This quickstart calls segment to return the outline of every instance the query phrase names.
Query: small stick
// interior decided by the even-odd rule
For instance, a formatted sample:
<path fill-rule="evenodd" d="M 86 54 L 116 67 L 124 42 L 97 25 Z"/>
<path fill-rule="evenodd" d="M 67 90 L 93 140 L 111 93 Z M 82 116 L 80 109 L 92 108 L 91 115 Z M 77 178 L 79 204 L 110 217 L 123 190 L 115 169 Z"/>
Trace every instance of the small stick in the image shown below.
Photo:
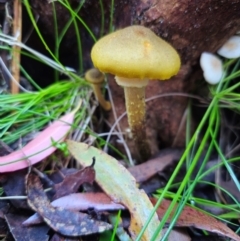
<path fill-rule="evenodd" d="M 21 42 L 22 36 L 22 7 L 21 0 L 14 0 L 13 11 L 14 11 L 13 28 L 13 36 L 15 36 L 17 40 L 17 41 Z M 18 46 L 13 46 L 12 49 L 12 69 L 11 67 L 13 78 L 19 83 L 20 79 L 20 54 L 21 48 Z M 13 81 L 11 81 L 11 93 L 14 94 L 20 93 L 19 92 L 19 84 L 16 83 Z"/>

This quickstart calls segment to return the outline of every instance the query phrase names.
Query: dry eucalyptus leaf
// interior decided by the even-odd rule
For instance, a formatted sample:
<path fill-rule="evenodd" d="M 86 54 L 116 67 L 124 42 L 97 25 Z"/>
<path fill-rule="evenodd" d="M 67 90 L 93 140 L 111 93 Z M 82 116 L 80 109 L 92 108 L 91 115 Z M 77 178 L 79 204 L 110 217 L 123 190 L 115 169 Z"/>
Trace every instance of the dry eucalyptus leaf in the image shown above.
<path fill-rule="evenodd" d="M 97 211 L 112 210 L 122 210 L 126 208 L 123 205 L 115 203 L 104 193 L 96 192 L 98 193 L 92 193 L 88 192 L 90 193 L 77 193 L 62 197 L 53 201 L 52 204 L 55 207 L 61 207 L 72 210 L 86 210 L 90 208 L 92 208 Z"/>
<path fill-rule="evenodd" d="M 0 173 L 11 172 L 25 168 L 35 164 L 43 160 L 51 154 L 57 149 L 53 145 L 53 141 L 59 143 L 63 141 L 66 135 L 69 131 L 74 120 L 74 116 L 77 109 L 63 116 L 58 120 L 55 121 L 38 134 L 36 138 L 31 141 L 25 146 L 21 149 L 13 152 L 5 156 L 0 157 Z"/>
<path fill-rule="evenodd" d="M 222 235 L 228 237 L 237 241 L 240 241 L 240 236 L 239 236 L 235 233 L 227 226 L 223 223 L 217 220 L 211 216 L 205 213 L 195 209 L 189 206 L 185 206 L 177 221 L 175 226 L 184 227 L 193 227 Z M 160 219 L 162 219 L 162 218 L 168 209 L 169 205 L 170 205 L 171 201 L 167 200 L 163 200 L 160 205 L 157 211 L 157 213 Z M 154 198 L 150 198 L 151 202 L 155 205 L 158 199 Z"/>
<path fill-rule="evenodd" d="M 12 235 L 15 241 L 37 241 L 35 240 L 48 241 L 49 239 L 49 234 L 48 236 L 49 228 L 47 225 L 36 226 L 32 227 L 24 227 L 22 224 L 23 220 L 27 217 L 13 214 L 8 214 L 4 216 L 7 223 L 9 230 L 9 231 Z M 2 237 L 3 239 L 0 240 L 8 240 L 10 239 L 5 239 Z"/>
<path fill-rule="evenodd" d="M 29 174 L 26 181 L 26 187 L 28 196 L 27 197 L 28 203 L 31 208 L 39 214 L 48 225 L 50 227 L 55 231 L 63 235 L 71 237 L 76 237 L 90 234 L 99 233 L 112 228 L 112 226 L 105 222 L 99 221 L 92 219 L 89 215 L 82 213 L 61 208 L 56 208 L 51 205 L 43 189 L 40 181 L 38 176 L 31 174 Z"/>
<path fill-rule="evenodd" d="M 84 143 L 80 143 L 68 140 L 67 142 L 68 148 L 70 152 L 81 165 L 85 167 L 91 165 L 93 157 L 97 158 L 94 167 L 96 174 L 96 181 L 101 187 L 108 196 L 110 196 L 113 201 L 117 203 L 120 203 L 127 207 L 130 212 L 131 216 L 131 220 L 129 230 L 131 234 L 133 239 L 135 239 L 145 223 L 146 223 L 153 208 L 153 206 L 145 192 L 137 188 L 136 181 L 126 168 L 119 164 L 117 160 L 100 150 L 94 147 L 89 146 Z M 159 224 L 159 221 L 156 214 L 155 214 L 149 224 L 141 239 L 141 240 L 145 241 L 149 241 L 157 228 Z M 161 238 L 159 236 L 158 240 Z"/>
<path fill-rule="evenodd" d="M 92 207 L 95 211 L 118 210 L 122 210 L 126 208 L 123 205 L 114 203 L 105 193 L 101 193 L 97 192 L 99 193 L 76 193 L 65 196 L 55 200 L 50 204 L 54 207 L 60 207 L 66 209 L 80 211 L 87 210 Z M 39 214 L 36 213 L 30 217 L 25 221 L 22 223 L 26 226 L 29 226 L 34 224 L 38 224 L 43 222 L 43 220 Z"/>
<path fill-rule="evenodd" d="M 95 179 L 95 171 L 92 166 L 88 166 L 76 172 L 65 177 L 63 181 L 59 183 L 54 185 L 54 188 L 56 192 L 53 198 L 54 200 L 61 197 L 65 196 L 72 193 L 75 193 L 83 183 L 90 183 L 92 184 Z"/>
<path fill-rule="evenodd" d="M 153 176 L 157 173 L 161 171 L 167 167 L 168 165 L 172 164 L 175 160 L 179 160 L 181 156 L 182 152 L 183 151 L 177 150 L 170 150 L 170 151 L 163 154 L 153 159 L 147 161 L 141 164 L 128 168 L 128 169 L 130 172 L 135 178 L 137 182 L 143 182 L 147 180 Z"/>

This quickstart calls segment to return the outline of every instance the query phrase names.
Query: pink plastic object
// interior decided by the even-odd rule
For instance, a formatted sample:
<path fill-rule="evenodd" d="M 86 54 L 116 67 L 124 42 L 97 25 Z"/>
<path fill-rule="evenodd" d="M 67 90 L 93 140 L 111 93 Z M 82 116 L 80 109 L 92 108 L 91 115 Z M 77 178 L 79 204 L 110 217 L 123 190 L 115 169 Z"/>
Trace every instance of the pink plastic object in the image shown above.
<path fill-rule="evenodd" d="M 76 111 L 72 111 L 59 119 L 59 120 L 55 121 L 48 127 L 44 130 L 34 139 L 25 146 L 20 150 L 15 151 L 7 156 L 0 157 L 0 173 L 11 172 L 25 168 L 35 164 L 36 163 L 41 161 L 51 154 L 56 150 L 56 147 L 52 146 L 52 141 L 59 142 L 63 142 L 64 138 L 70 129 L 72 124 L 74 120 L 74 115 Z"/>

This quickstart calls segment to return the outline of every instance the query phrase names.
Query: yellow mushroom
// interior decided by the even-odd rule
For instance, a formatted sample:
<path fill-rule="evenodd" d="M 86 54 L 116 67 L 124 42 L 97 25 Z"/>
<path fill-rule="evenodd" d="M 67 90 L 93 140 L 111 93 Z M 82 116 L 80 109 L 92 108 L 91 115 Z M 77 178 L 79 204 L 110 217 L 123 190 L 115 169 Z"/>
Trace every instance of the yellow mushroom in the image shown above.
<path fill-rule="evenodd" d="M 104 74 L 99 71 L 98 69 L 94 68 L 90 69 L 85 73 L 85 78 L 91 85 L 93 89 L 95 96 L 95 97 L 98 101 L 100 105 L 104 110 L 108 111 L 111 109 L 111 105 L 109 101 L 106 101 L 102 94 L 101 87 L 104 82 Z"/>
<path fill-rule="evenodd" d="M 157 79 L 164 80 L 169 78 L 178 73 L 180 66 L 180 59 L 178 54 L 173 47 L 146 27 L 136 25 L 134 26 L 130 26 L 107 35 L 96 42 L 91 51 L 91 56 L 94 66 L 100 70 L 101 72 L 114 74 L 118 84 L 124 88 L 125 98 L 129 125 L 132 132 L 134 140 L 139 150 L 141 161 L 143 161 L 150 157 L 150 149 L 146 139 L 145 126 L 145 87 L 148 83 L 148 79 Z"/>

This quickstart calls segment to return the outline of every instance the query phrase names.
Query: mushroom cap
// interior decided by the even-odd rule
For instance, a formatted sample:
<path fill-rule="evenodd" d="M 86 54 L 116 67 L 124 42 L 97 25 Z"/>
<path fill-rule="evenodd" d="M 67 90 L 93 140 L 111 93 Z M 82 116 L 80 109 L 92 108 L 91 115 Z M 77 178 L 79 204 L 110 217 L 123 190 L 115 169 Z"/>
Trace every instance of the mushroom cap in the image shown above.
<path fill-rule="evenodd" d="M 215 55 L 211 53 L 207 52 L 203 52 L 201 55 L 200 60 L 200 65 L 203 71 L 203 74 L 205 79 L 209 84 L 214 85 L 219 83 L 223 75 L 223 68 L 222 61 Z"/>
<path fill-rule="evenodd" d="M 226 58 L 232 59 L 233 58 L 239 58 L 240 56 L 240 36 L 232 36 L 217 52 L 220 55 Z"/>
<path fill-rule="evenodd" d="M 180 67 L 180 58 L 177 52 L 172 46 L 162 39 L 149 29 L 143 26 L 133 25 L 109 34 L 100 39 L 93 47 L 91 52 L 91 56 L 94 66 L 102 71 L 102 72 L 109 73 L 126 78 L 137 78 L 141 79 L 145 78 L 154 79 L 162 79 L 160 80 L 168 79 L 174 75 L 176 75 Z"/>
<path fill-rule="evenodd" d="M 94 84 L 99 84 L 103 83 L 104 79 L 104 74 L 101 72 L 96 68 L 92 68 L 88 70 L 85 74 L 85 78 L 89 83 Z"/>

